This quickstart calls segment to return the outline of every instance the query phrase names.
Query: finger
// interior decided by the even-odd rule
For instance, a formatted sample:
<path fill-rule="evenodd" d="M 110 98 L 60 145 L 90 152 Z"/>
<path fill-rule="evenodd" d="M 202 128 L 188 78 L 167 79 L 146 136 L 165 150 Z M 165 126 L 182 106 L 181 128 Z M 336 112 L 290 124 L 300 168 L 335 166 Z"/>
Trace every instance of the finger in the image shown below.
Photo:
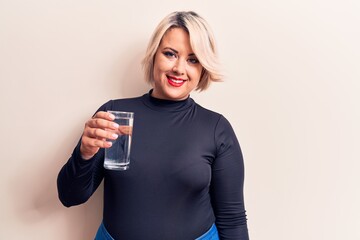
<path fill-rule="evenodd" d="M 100 111 L 96 113 L 93 117 L 94 118 L 99 118 L 107 120 L 112 121 L 115 119 L 115 116 L 112 114 L 108 112 Z"/>
<path fill-rule="evenodd" d="M 111 129 L 116 130 L 119 126 L 118 124 L 112 121 L 107 120 L 99 118 L 92 118 L 94 119 L 90 119 L 85 125 L 85 127 L 96 128 L 107 129 Z"/>
<path fill-rule="evenodd" d="M 98 147 L 101 148 L 110 148 L 112 146 L 112 142 L 104 141 L 97 139 L 96 140 L 92 140 L 94 141 L 93 144 Z"/>
<path fill-rule="evenodd" d="M 132 135 L 132 131 L 133 127 L 131 126 L 119 126 L 118 130 L 119 132 L 119 134 L 124 135 Z"/>
<path fill-rule="evenodd" d="M 108 131 L 98 128 L 91 128 L 89 127 L 84 130 L 84 135 L 88 137 L 95 138 L 102 140 L 104 140 L 109 139 L 114 140 L 118 138 L 118 134 L 114 133 L 116 132 Z"/>
<path fill-rule="evenodd" d="M 87 137 L 88 136 L 83 136 L 82 141 L 82 145 L 83 145 L 85 149 L 89 149 L 90 151 L 92 150 L 96 152 L 98 148 L 108 148 L 112 146 L 112 142 L 104 141 L 99 139 Z"/>

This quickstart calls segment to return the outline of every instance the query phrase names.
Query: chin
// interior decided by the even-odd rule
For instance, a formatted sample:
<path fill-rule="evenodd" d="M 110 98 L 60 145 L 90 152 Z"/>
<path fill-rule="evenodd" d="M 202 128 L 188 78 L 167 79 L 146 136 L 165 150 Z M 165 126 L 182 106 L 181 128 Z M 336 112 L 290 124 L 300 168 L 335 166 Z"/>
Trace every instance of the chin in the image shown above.
<path fill-rule="evenodd" d="M 179 92 L 175 90 L 176 91 L 167 91 L 166 93 L 166 97 L 170 100 L 182 100 L 187 98 L 188 96 L 188 94 L 180 92 Z"/>

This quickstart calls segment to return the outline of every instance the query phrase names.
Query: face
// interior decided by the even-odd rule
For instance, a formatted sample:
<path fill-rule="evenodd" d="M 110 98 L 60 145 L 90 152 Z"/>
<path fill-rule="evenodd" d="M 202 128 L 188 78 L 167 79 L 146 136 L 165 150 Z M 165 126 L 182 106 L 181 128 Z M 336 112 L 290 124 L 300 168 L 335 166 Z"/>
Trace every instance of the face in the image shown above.
<path fill-rule="evenodd" d="M 194 90 L 197 86 L 201 77 L 202 67 L 191 48 L 188 33 L 184 30 L 180 28 L 172 28 L 166 32 L 157 50 L 154 61 L 153 77 L 154 79 L 154 89 L 152 93 L 152 96 L 157 98 L 169 100 L 182 100 L 187 98 L 192 90 Z"/>

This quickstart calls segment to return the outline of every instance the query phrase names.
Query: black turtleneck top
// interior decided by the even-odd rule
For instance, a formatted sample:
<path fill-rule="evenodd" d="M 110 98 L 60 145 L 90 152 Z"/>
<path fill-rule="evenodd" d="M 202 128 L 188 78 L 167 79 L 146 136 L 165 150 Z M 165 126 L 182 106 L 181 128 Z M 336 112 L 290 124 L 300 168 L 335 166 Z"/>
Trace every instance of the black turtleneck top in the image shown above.
<path fill-rule="evenodd" d="M 150 92 L 138 98 L 111 100 L 100 107 L 98 111 L 116 110 L 134 112 L 134 121 L 130 167 L 127 171 L 108 170 L 103 168 L 104 152 L 102 148 L 91 160 L 82 160 L 80 153 L 80 143 L 76 146 L 71 157 L 58 174 L 58 191 L 61 202 L 68 207 L 84 203 L 94 192 L 104 178 L 104 202 L 103 221 L 106 228 L 113 238 L 119 240 L 137 240 L 141 239 L 156 240 L 192 240 L 204 234 L 215 221 L 221 239 L 248 240 L 248 235 L 243 194 L 244 167 L 241 150 L 234 132 L 228 121 L 221 115 L 206 109 L 195 103 L 191 98 L 181 101 L 160 100 L 152 97 Z"/>

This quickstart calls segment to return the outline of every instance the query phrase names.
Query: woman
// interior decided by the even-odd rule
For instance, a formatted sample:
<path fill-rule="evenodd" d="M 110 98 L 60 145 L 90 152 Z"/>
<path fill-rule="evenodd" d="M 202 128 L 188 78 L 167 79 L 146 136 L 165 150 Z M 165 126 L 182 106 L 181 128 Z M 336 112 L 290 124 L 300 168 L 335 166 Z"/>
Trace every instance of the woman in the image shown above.
<path fill-rule="evenodd" d="M 243 240 L 248 239 L 248 235 L 243 196 L 243 184 L 244 172 L 242 154 L 236 137 L 228 121 L 221 115 L 199 106 L 189 96 L 193 90 L 205 90 L 211 81 L 220 81 L 214 38 L 206 21 L 194 12 L 174 12 L 166 17 L 157 27 L 150 41 L 143 63 L 147 80 L 154 88 L 148 93 L 138 98 L 112 100 L 104 104 L 86 124 L 81 140 L 74 150 L 71 157 L 61 170 L 58 177 L 58 188 L 60 201 L 67 207 L 87 202 L 104 177 L 104 205 L 103 222 L 98 231 L 96 239 L 121 239 L 129 240 L 152 239 L 156 240 L 199 239 L 232 239 Z M 104 149 L 111 146 L 110 140 L 118 137 L 105 129 L 115 129 L 119 128 L 113 122 L 114 117 L 107 110 L 129 111 L 134 112 L 135 117 L 131 155 L 131 167 L 124 172 L 103 169 Z"/>

